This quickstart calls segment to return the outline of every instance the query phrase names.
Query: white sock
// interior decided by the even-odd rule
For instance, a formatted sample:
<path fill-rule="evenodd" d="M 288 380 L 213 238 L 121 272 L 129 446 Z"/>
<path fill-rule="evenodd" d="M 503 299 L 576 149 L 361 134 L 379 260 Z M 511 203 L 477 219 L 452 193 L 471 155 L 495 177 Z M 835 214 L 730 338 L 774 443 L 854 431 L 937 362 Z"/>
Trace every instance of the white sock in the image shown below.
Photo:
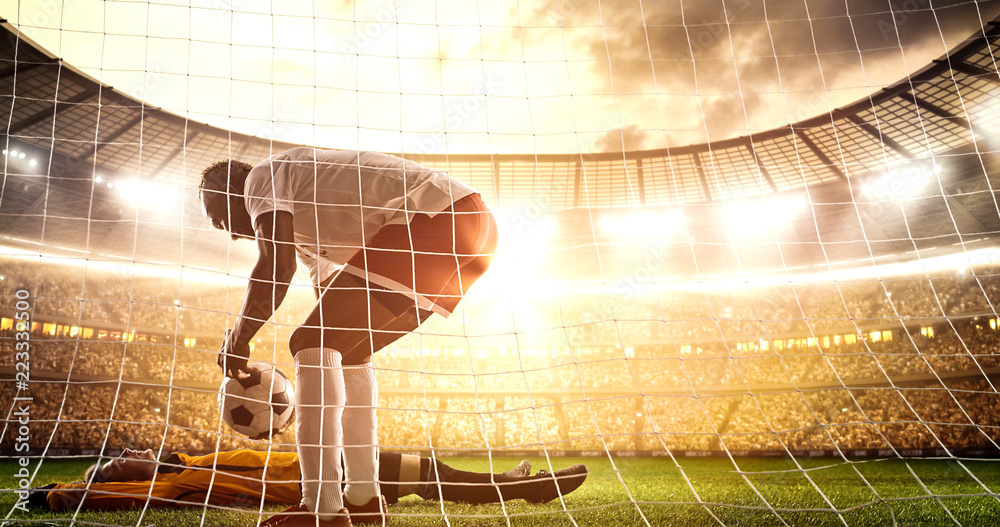
<path fill-rule="evenodd" d="M 329 520 L 343 507 L 341 491 L 341 460 L 343 440 L 342 418 L 346 397 L 341 354 L 333 349 L 311 348 L 298 351 L 294 356 L 296 372 L 296 420 L 295 425 L 297 448 L 302 478 L 302 503 L 322 519 Z"/>
<path fill-rule="evenodd" d="M 376 407 L 378 391 L 372 364 L 370 362 L 359 366 L 348 366 L 344 368 L 344 377 L 346 386 L 347 404 L 343 414 L 344 432 L 344 460 L 347 484 L 344 494 L 349 502 L 356 505 L 363 505 L 373 498 L 379 495 L 378 479 L 379 467 L 377 453 L 377 428 Z"/>

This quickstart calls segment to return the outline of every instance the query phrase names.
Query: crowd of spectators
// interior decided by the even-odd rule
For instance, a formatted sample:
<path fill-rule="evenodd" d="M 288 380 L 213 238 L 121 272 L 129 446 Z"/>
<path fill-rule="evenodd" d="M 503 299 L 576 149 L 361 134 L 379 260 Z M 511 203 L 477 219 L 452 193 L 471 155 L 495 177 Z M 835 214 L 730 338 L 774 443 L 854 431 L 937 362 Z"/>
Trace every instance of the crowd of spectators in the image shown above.
<path fill-rule="evenodd" d="M 518 449 L 561 451 L 614 450 L 839 450 L 845 452 L 862 449 L 899 450 L 921 448 L 996 448 L 1000 437 L 1000 417 L 995 411 L 998 395 L 986 381 L 963 381 L 948 387 L 878 388 L 857 389 L 831 388 L 810 391 L 704 396 L 691 395 L 521 396 L 484 395 L 477 397 L 449 397 L 445 395 L 388 395 L 380 398 L 378 414 L 381 446 L 391 449 L 425 450 L 430 448 L 463 451 Z M 116 449 L 131 447 L 194 451 L 239 448 L 263 448 L 265 444 L 241 437 L 220 421 L 215 391 L 179 388 L 166 389 L 127 384 L 97 384 L 38 381 L 31 383 L 31 443 L 35 448 Z M 275 438 L 275 447 L 290 449 L 294 444 L 293 428 Z M 0 394 L 6 401 L 14 401 L 11 383 L 3 383 Z M 1 446 L 12 447 L 9 425 Z"/>
<path fill-rule="evenodd" d="M 725 449 L 736 450 L 997 447 L 996 390 L 987 373 L 1000 365 L 1000 330 L 995 305 L 1000 298 L 1000 272 L 986 266 L 970 274 L 677 292 L 588 293 L 513 306 L 472 296 L 451 319 L 437 318 L 374 356 L 381 392 L 379 416 L 381 443 L 395 448 L 604 450 Z M 117 337 L 37 331 L 31 333 L 33 445 L 63 448 L 142 447 L 207 450 L 247 444 L 219 421 L 215 388 L 223 378 L 214 361 L 220 338 L 242 299 L 242 288 L 220 275 L 219 283 L 36 261 L 3 260 L 0 316 L 10 317 L 17 289 L 30 291 L 32 321 L 117 330 Z M 291 292 L 304 297 L 285 304 L 255 341 L 254 356 L 292 374 L 286 336 L 310 306 L 308 287 Z M 14 330 L 0 330 L 0 368 L 14 372 Z M 2 400 L 13 401 L 13 381 L 1 382 Z M 290 432 L 278 438 L 280 444 L 291 445 Z M 0 446 L 11 446 L 9 432 L 0 438 Z M 141 340 L 123 335 L 145 333 Z"/>

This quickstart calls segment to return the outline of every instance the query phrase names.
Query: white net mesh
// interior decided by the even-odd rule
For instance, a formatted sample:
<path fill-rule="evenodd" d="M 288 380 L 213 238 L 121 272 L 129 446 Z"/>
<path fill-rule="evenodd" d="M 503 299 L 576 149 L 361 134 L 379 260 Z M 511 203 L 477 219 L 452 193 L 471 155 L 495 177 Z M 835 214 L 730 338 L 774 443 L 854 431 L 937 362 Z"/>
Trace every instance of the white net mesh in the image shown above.
<path fill-rule="evenodd" d="M 478 189 L 500 222 L 501 245 L 493 265 L 448 319 L 436 317 L 376 354 L 380 450 L 406 452 L 473 472 L 502 473 L 525 457 L 547 472 L 586 462 L 591 476 L 580 489 L 542 504 L 461 505 L 425 489 L 389 507 L 394 523 L 635 525 L 990 524 L 1000 521 L 997 396 L 1000 278 L 995 240 L 1000 221 L 994 186 L 997 171 L 999 2 L 741 2 L 358 3 L 340 7 L 234 3 L 78 2 L 1 3 L 0 86 L 5 171 L 0 194 L 0 401 L 3 412 L 0 506 L 11 521 L 123 525 L 170 524 L 249 525 L 288 505 L 259 492 L 230 497 L 214 475 L 195 496 L 155 495 L 154 486 L 91 488 L 90 495 L 122 499 L 27 506 L 26 488 L 80 480 L 89 462 L 114 460 L 124 448 L 196 454 L 245 449 L 293 453 L 293 430 L 269 442 L 240 438 L 219 418 L 217 350 L 239 312 L 256 254 L 253 242 L 232 242 L 203 217 L 197 195 L 198 173 L 211 162 L 230 157 L 253 163 L 297 145 L 392 152 L 450 175 Z M 314 305 L 313 290 L 300 272 L 281 307 L 253 340 L 252 357 L 294 373 L 287 339 Z M 193 507 L 166 511 L 148 495 Z"/>

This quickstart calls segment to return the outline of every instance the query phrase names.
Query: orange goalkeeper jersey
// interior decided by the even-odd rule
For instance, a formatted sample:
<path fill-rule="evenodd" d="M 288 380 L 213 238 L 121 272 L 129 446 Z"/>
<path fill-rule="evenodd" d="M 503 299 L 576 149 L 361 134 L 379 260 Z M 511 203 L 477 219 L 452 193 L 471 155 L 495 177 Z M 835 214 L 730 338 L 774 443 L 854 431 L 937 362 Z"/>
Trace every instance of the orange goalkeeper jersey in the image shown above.
<path fill-rule="evenodd" d="M 79 505 L 82 510 L 106 510 L 142 507 L 148 500 L 151 507 L 200 506 L 206 504 L 225 506 L 259 506 L 262 496 L 266 502 L 297 503 L 302 499 L 299 485 L 300 473 L 297 454 L 293 452 L 260 452 L 246 449 L 198 456 L 175 453 L 168 457 L 151 481 L 93 483 L 89 485 L 83 482 L 56 485 L 47 494 L 46 501 L 54 511 L 76 510 Z"/>

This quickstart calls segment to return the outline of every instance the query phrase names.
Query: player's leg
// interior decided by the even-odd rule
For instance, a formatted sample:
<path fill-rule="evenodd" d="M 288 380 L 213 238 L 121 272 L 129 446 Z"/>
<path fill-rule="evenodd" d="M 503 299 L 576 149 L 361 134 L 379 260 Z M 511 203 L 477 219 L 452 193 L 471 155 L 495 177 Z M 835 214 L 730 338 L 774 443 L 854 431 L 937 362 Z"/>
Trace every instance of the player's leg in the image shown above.
<path fill-rule="evenodd" d="M 357 284 L 357 287 L 367 287 L 369 292 L 369 313 L 368 318 L 371 322 L 371 327 L 368 331 L 355 333 L 353 338 L 349 340 L 344 335 L 340 340 L 345 348 L 344 355 L 344 366 L 369 362 L 374 353 L 388 346 L 400 338 L 411 333 L 430 317 L 431 311 L 417 307 L 411 295 L 388 290 L 375 284 L 367 283 L 361 278 L 348 274 L 343 280 Z"/>
<path fill-rule="evenodd" d="M 303 505 L 322 519 L 328 519 L 343 508 L 341 460 L 343 455 L 345 407 L 350 404 L 348 386 L 343 366 L 342 351 L 358 345 L 358 341 L 367 339 L 370 316 L 368 312 L 368 291 L 356 277 L 337 276 L 327 288 L 328 293 L 315 306 L 301 327 L 293 332 L 289 343 L 296 369 L 296 437 L 302 476 Z M 372 385 L 363 388 L 361 392 L 374 389 Z M 370 406 L 370 395 L 362 404 Z"/>
<path fill-rule="evenodd" d="M 366 341 L 360 341 L 355 347 L 344 354 L 344 366 L 369 362 L 374 352 L 385 348 L 402 337 L 412 332 L 422 324 L 430 316 L 431 312 L 425 310 L 411 309 L 379 328 L 374 328 L 371 332 L 370 338 Z"/>
<path fill-rule="evenodd" d="M 407 326 L 401 316 L 410 304 L 403 295 L 375 287 L 356 276 L 340 272 L 330 282 L 323 285 L 319 301 L 300 328 L 294 331 L 290 340 L 290 346 L 295 358 L 316 348 L 335 353 L 341 358 L 340 377 L 326 380 L 344 386 L 343 400 L 325 401 L 325 404 L 339 405 L 341 409 L 339 425 L 333 433 L 340 434 L 347 485 L 343 492 L 348 501 L 341 503 L 350 509 L 354 523 L 380 523 L 384 511 L 378 490 L 377 427 L 375 408 L 377 400 L 377 387 L 372 366 L 367 359 L 371 355 L 373 328 L 392 326 L 402 332 L 412 331 L 417 325 Z M 302 464 L 304 478 L 311 469 Z M 366 511 L 373 514 L 358 516 L 357 511 Z M 352 350 L 364 350 L 364 353 L 351 353 Z"/>
<path fill-rule="evenodd" d="M 478 195 L 473 194 L 457 201 L 448 209 L 432 216 L 416 215 L 408 225 L 389 225 L 384 227 L 346 264 L 344 273 L 356 276 L 368 284 L 372 292 L 372 304 L 379 304 L 396 315 L 380 319 L 392 322 L 387 325 L 372 323 L 372 352 L 376 351 L 419 326 L 432 311 L 448 317 L 474 282 L 484 274 L 493 258 L 497 244 L 497 230 L 495 220 Z"/>
<path fill-rule="evenodd" d="M 371 361 L 360 364 L 345 366 L 344 374 L 347 394 L 346 406 L 342 418 L 344 425 L 344 459 L 346 486 L 344 490 L 345 504 L 351 512 L 352 522 L 356 524 L 367 523 L 382 524 L 382 515 L 385 511 L 378 484 L 379 462 L 377 455 L 378 442 L 376 409 L 378 390 Z"/>
<path fill-rule="evenodd" d="M 496 474 L 465 471 L 450 466 L 438 459 L 422 458 L 422 478 L 425 483 L 418 489 L 417 494 L 425 499 L 451 501 L 476 504 L 491 503 L 521 498 L 534 503 L 543 503 L 567 494 L 577 489 L 587 479 L 588 471 L 584 465 L 575 465 L 552 474 L 542 470 L 532 476 L 525 474 L 520 465 L 511 471 Z"/>
<path fill-rule="evenodd" d="M 384 227 L 347 265 L 348 272 L 340 272 L 323 288 L 316 306 L 303 325 L 293 333 L 289 343 L 293 354 L 314 348 L 331 349 L 341 353 L 345 364 L 366 364 L 370 354 L 417 328 L 423 322 L 431 309 L 443 308 L 445 313 L 451 311 L 469 285 L 482 273 L 492 255 L 481 254 L 487 249 L 491 254 L 496 241 L 495 223 L 477 196 L 455 204 L 461 215 L 444 213 L 432 217 L 420 215 L 408 225 Z M 377 428 L 375 419 L 376 385 L 370 366 L 354 368 L 340 376 L 346 387 L 342 422 L 350 424 L 338 431 L 345 444 L 344 457 L 348 483 L 346 493 L 351 504 L 364 505 L 367 497 L 369 506 L 378 494 L 376 478 L 378 467 L 376 454 Z M 467 277 L 461 275 L 462 269 L 477 269 L 470 261 L 480 262 L 482 269 Z M 430 301 L 425 294 L 449 298 L 447 302 Z M 475 212 L 467 213 L 463 207 L 471 203 Z"/>
<path fill-rule="evenodd" d="M 389 504 L 397 503 L 399 498 L 409 495 L 420 495 L 428 499 L 439 499 L 437 475 L 431 468 L 435 462 L 429 458 L 389 451 L 381 451 L 380 472 L 381 488 Z M 480 486 L 489 485 L 490 495 L 485 498 L 497 501 L 501 498 L 492 483 L 491 474 L 466 473 L 470 475 L 470 482 Z M 524 479 L 530 477 L 530 462 L 523 460 L 520 464 L 508 471 L 497 475 L 512 481 L 517 478 Z M 450 474 L 462 474 L 462 470 L 444 474 L 445 479 Z M 447 466 L 442 462 L 438 461 L 443 466 Z"/>
<path fill-rule="evenodd" d="M 496 244 L 495 222 L 478 198 L 478 195 L 453 206 L 453 211 L 447 211 L 434 217 L 418 216 L 409 225 L 384 228 L 347 264 L 350 272 L 382 284 L 395 284 L 402 293 L 369 282 L 369 320 L 371 331 L 368 339 L 357 339 L 357 345 L 345 353 L 345 365 L 367 361 L 369 356 L 414 330 L 429 317 L 433 308 L 449 314 L 470 286 L 487 268 Z M 375 490 L 354 482 L 365 482 L 374 475 L 363 471 L 379 465 L 370 461 L 375 457 L 377 434 L 373 396 L 369 415 L 365 410 L 362 400 L 356 405 L 349 401 L 344 418 L 350 425 L 345 428 L 345 463 L 348 474 L 347 505 L 364 503 L 365 497 L 374 495 Z M 348 370 L 348 392 L 352 393 L 350 377 L 357 376 L 359 397 L 363 392 L 363 381 L 375 385 L 370 366 L 355 373 Z M 370 432 L 371 442 L 366 441 Z"/>
<path fill-rule="evenodd" d="M 494 257 L 498 242 L 498 232 L 495 219 L 478 195 L 473 194 L 458 201 L 447 211 L 427 220 L 415 220 L 411 225 L 424 221 L 429 226 L 412 232 L 415 253 L 413 257 L 415 272 L 416 290 L 433 304 L 438 312 L 452 313 L 473 284 L 487 271 Z"/>
<path fill-rule="evenodd" d="M 301 475 L 302 503 L 306 510 L 317 514 L 321 519 L 328 520 L 344 508 L 341 495 L 341 461 L 343 441 L 342 416 L 346 400 L 346 395 L 340 354 L 335 350 L 319 347 L 297 350 L 293 357 L 296 373 L 295 397 L 296 411 L 295 429 Z"/>

